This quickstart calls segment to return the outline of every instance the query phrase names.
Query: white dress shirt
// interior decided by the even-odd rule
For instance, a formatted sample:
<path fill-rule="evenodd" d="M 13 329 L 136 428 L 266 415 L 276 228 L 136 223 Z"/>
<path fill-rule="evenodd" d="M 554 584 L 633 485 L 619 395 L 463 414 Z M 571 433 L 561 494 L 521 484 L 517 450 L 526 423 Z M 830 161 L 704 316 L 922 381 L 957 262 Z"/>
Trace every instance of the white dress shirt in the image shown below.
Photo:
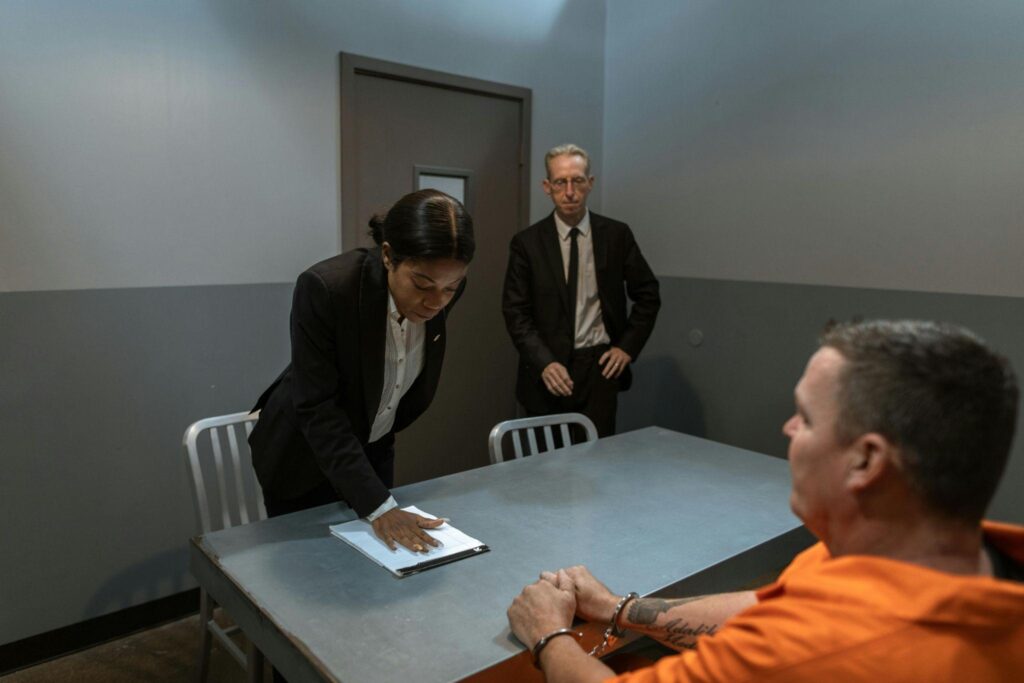
<path fill-rule="evenodd" d="M 574 341 L 574 348 L 584 348 L 611 342 L 603 324 L 598 293 L 589 209 L 578 225 L 570 226 L 561 219 L 556 212 L 554 217 L 563 259 L 564 277 L 568 278 L 571 243 L 570 231 L 574 226 L 580 231 L 577 240 L 579 262 L 575 321 L 576 325 Z"/>
<path fill-rule="evenodd" d="M 424 357 L 425 323 L 411 323 L 399 313 L 393 298 L 389 291 L 385 358 L 382 394 L 376 415 L 372 424 L 369 437 L 371 443 L 377 441 L 391 431 L 399 403 L 422 371 Z M 398 504 L 392 495 L 389 499 L 366 517 L 371 522 Z"/>

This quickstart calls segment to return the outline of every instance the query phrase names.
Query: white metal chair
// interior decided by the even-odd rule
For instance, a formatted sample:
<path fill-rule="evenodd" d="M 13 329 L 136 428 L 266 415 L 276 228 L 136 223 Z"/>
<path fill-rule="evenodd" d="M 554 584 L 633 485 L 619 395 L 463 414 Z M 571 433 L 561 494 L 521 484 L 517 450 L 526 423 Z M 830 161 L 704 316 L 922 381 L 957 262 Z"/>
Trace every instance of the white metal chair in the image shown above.
<path fill-rule="evenodd" d="M 588 417 L 579 413 L 558 414 L 509 420 L 498 423 L 490 432 L 488 443 L 491 462 L 496 463 L 504 461 L 503 442 L 507 434 L 511 442 L 514 458 L 529 456 L 572 445 L 571 434 L 570 426 L 577 425 L 585 431 L 585 437 L 579 443 L 592 441 L 598 438 L 596 427 Z M 560 445 L 556 443 L 554 428 L 559 429 Z M 521 441 L 524 431 L 526 436 L 526 449 Z M 542 442 L 538 440 L 538 436 L 544 437 Z"/>
<path fill-rule="evenodd" d="M 238 413 L 202 419 L 189 426 L 184 434 L 183 443 L 192 476 L 194 499 L 203 534 L 266 518 L 261 490 L 252 467 L 247 438 L 259 416 L 259 410 L 252 413 Z M 263 654 L 250 642 L 247 655 L 230 637 L 239 631 L 238 626 L 221 627 L 214 619 L 215 602 L 201 587 L 200 592 L 200 613 L 201 645 L 198 678 L 201 683 L 207 678 L 213 636 L 217 638 L 226 650 L 247 672 L 249 681 L 262 681 Z"/>

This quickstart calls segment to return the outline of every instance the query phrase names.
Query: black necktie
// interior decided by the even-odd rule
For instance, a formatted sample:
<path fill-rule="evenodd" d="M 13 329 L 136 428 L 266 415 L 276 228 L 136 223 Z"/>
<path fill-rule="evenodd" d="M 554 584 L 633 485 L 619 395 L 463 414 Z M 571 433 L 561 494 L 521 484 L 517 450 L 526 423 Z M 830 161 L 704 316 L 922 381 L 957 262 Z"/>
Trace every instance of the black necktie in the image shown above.
<path fill-rule="evenodd" d="M 575 344 L 576 328 L 577 291 L 578 287 L 579 255 L 577 238 L 580 233 L 579 229 L 574 227 L 569 232 L 571 240 L 567 283 L 570 312 L 570 327 L 573 344 Z"/>

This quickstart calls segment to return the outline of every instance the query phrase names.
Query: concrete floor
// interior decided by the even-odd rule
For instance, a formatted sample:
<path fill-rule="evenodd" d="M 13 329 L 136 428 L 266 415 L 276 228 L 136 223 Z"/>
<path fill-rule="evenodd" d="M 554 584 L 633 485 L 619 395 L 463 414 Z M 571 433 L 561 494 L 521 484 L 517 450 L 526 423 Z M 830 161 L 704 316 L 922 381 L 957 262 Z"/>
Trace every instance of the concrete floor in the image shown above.
<path fill-rule="evenodd" d="M 187 618 L 144 631 L 0 677 L 1 683 L 183 683 L 196 681 L 199 646 L 198 614 Z M 214 639 L 208 683 L 244 683 L 246 676 L 236 662 Z M 265 681 L 271 682 L 270 667 L 266 666 Z"/>

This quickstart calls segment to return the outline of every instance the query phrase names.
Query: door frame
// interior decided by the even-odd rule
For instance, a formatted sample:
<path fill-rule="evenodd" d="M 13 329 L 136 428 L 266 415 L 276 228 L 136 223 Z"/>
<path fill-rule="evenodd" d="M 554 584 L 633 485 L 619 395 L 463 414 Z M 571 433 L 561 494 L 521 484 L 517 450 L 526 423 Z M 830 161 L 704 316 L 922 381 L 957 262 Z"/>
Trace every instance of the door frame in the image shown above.
<path fill-rule="evenodd" d="M 340 234 L 343 251 L 359 243 L 363 222 L 357 214 L 354 198 L 357 171 L 355 155 L 349 152 L 354 149 L 355 135 L 354 89 L 356 76 L 365 75 L 514 101 L 519 103 L 521 136 L 519 148 L 519 168 L 520 198 L 517 224 L 522 230 L 529 214 L 530 188 L 529 180 L 532 103 L 532 91 L 526 88 L 462 76 L 341 52 L 340 57 L 340 195 L 341 205 L 339 214 L 341 218 Z"/>

